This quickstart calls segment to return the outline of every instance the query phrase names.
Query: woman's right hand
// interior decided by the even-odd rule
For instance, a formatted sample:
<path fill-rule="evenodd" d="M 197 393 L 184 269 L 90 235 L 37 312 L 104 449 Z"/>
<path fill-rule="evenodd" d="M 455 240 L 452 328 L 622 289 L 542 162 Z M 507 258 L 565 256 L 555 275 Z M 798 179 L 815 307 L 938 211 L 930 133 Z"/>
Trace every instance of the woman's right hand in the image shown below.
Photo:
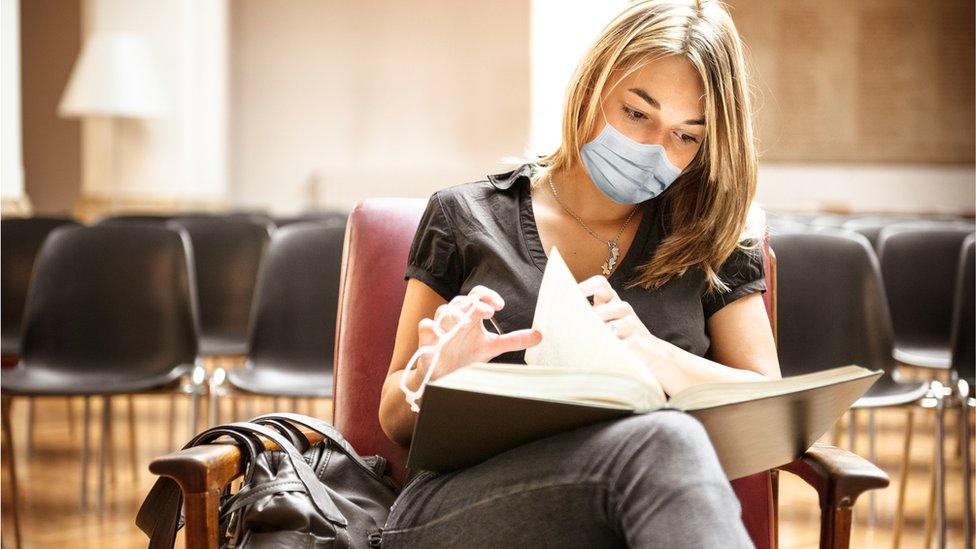
<path fill-rule="evenodd" d="M 442 332 L 449 332 L 460 320 L 456 311 L 464 313 L 471 311 L 470 321 L 461 325 L 456 333 L 442 348 L 435 370 L 430 377 L 431 381 L 469 364 L 477 362 L 486 362 L 503 353 L 522 350 L 538 344 L 542 338 L 542 333 L 533 329 L 524 329 L 500 335 L 488 331 L 485 327 L 483 321 L 493 316 L 495 312 L 504 308 L 504 301 L 498 293 L 484 286 L 476 286 L 467 295 L 455 297 L 452 301 L 438 307 L 433 318 L 423 318 L 418 325 L 418 346 L 434 345 L 439 339 L 434 327 L 439 327 Z M 425 371 L 429 365 L 425 357 L 420 360 L 425 363 L 418 370 Z"/>

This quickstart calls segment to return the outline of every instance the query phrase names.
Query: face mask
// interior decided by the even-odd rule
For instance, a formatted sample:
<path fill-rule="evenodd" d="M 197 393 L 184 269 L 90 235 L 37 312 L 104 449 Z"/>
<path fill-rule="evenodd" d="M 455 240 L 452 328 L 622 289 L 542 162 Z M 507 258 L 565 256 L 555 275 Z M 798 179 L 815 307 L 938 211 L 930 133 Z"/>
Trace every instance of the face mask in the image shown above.
<path fill-rule="evenodd" d="M 615 202 L 622 204 L 636 204 L 655 197 L 661 193 L 677 178 L 682 171 L 668 160 L 664 147 L 657 144 L 642 144 L 631 139 L 620 132 L 608 122 L 600 134 L 581 148 L 581 156 L 591 178 L 600 190 Z"/>

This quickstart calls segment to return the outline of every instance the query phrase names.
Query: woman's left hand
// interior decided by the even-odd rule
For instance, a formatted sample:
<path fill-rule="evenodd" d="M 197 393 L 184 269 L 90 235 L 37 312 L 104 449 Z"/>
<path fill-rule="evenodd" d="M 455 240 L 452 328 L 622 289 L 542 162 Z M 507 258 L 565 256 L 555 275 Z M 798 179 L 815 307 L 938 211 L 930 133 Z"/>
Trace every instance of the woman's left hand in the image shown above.
<path fill-rule="evenodd" d="M 585 297 L 593 296 L 593 308 L 596 313 L 626 345 L 649 365 L 652 369 L 670 363 L 668 343 L 653 335 L 638 317 L 629 303 L 621 299 L 603 275 L 596 275 L 578 284 Z"/>

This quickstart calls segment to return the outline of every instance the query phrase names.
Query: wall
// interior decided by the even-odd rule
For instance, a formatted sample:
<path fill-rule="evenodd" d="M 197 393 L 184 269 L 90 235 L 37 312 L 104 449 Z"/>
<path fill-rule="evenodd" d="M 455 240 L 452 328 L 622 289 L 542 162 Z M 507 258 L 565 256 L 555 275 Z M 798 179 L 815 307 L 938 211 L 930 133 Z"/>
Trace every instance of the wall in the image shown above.
<path fill-rule="evenodd" d="M 0 4 L 0 57 L 0 113 L 2 132 L 0 136 L 0 199 L 2 199 L 2 214 L 7 215 L 26 211 L 29 206 L 25 201 L 21 125 L 20 50 L 19 15 L 19 0 L 3 0 Z"/>
<path fill-rule="evenodd" d="M 81 47 L 81 0 L 31 0 L 21 5 L 21 40 L 23 149 L 25 174 L 25 188 L 36 214 L 68 215 L 73 211 L 81 183 L 81 130 L 79 121 L 58 117 L 57 106 Z"/>
<path fill-rule="evenodd" d="M 478 2 L 423 0 L 410 2 L 315 0 L 279 2 L 240 0 L 231 3 L 231 197 L 239 207 L 264 207 L 283 212 L 325 205 L 351 206 L 368 195 L 422 196 L 442 187 L 484 177 L 491 170 L 504 169 L 498 158 L 523 152 L 529 132 L 529 0 Z"/>

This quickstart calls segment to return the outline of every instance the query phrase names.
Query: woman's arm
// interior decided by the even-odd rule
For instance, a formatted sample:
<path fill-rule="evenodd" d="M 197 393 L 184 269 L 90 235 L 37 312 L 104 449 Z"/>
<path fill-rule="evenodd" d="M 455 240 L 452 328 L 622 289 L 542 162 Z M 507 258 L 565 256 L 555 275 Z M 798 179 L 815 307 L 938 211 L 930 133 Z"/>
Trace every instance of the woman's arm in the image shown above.
<path fill-rule="evenodd" d="M 636 315 L 630 305 L 620 299 L 604 277 L 598 276 L 582 282 L 580 287 L 586 295 L 594 295 L 594 308 L 598 315 L 612 326 L 618 336 L 635 352 L 642 357 L 661 383 L 666 393 L 673 395 L 688 387 L 701 383 L 755 381 L 780 378 L 780 369 L 770 326 L 760 294 L 754 293 L 738 299 L 720 309 L 706 321 L 712 343 L 711 352 L 712 360 L 697 356 L 651 334 Z"/>
<path fill-rule="evenodd" d="M 449 332 L 458 319 L 449 313 L 451 308 L 465 312 L 470 311 L 471 322 L 460 327 L 455 334 L 441 349 L 437 367 L 430 379 L 432 381 L 470 363 L 487 361 L 503 353 L 521 350 L 539 343 L 542 334 L 529 328 L 500 335 L 487 331 L 482 322 L 504 307 L 504 301 L 496 291 L 477 285 L 467 296 L 456 296 L 449 304 L 430 287 L 416 279 L 410 278 L 408 284 L 399 321 L 394 350 L 388 374 L 381 392 L 379 419 L 384 433 L 393 441 L 404 446 L 409 445 L 417 415 L 411 410 L 400 387 L 400 381 L 407 363 L 419 346 L 434 344 L 438 338 L 433 326 Z M 426 375 L 426 361 L 418 360 L 417 368 L 410 371 L 406 387 L 416 391 Z"/>
<path fill-rule="evenodd" d="M 380 424 L 387 437 L 398 444 L 405 446 L 409 444 L 417 414 L 411 411 L 399 386 L 403 371 L 409 359 L 418 347 L 418 324 L 422 319 L 433 317 L 438 307 L 447 303 L 445 299 L 425 284 L 415 279 L 409 279 L 397 329 L 394 349 L 387 377 L 382 388 L 379 412 Z M 412 389 L 417 389 L 426 372 L 424 361 L 411 373 L 411 379 L 407 379 L 407 386 Z"/>

